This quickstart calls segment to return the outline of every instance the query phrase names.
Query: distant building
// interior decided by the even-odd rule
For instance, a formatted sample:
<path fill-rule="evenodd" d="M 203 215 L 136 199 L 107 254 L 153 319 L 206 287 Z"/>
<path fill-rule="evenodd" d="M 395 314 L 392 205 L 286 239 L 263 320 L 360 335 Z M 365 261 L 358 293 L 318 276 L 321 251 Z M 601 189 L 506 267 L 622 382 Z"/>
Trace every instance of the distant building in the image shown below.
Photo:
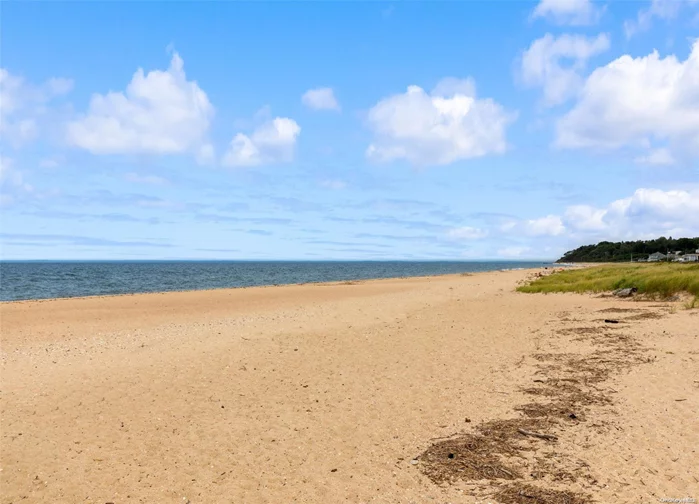
<path fill-rule="evenodd" d="M 698 253 L 690 254 L 685 254 L 681 259 L 682 262 L 699 262 L 699 251 Z"/>
<path fill-rule="evenodd" d="M 667 256 L 659 252 L 658 252 L 651 254 L 648 258 L 648 262 L 653 262 L 662 261 L 668 258 L 667 257 Z"/>

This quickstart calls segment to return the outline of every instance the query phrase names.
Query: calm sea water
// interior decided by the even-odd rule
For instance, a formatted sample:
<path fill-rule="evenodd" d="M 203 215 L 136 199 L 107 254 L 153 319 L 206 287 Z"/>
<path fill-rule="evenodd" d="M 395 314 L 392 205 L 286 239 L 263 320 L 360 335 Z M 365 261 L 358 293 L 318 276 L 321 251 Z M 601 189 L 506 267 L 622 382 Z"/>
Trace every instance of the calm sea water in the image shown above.
<path fill-rule="evenodd" d="M 406 262 L 402 261 L 332 262 L 161 261 L 107 261 L 103 262 L 0 262 L 0 301 L 101 295 L 240 287 L 367 279 L 405 277 L 535 267 L 549 264 L 542 262 Z"/>

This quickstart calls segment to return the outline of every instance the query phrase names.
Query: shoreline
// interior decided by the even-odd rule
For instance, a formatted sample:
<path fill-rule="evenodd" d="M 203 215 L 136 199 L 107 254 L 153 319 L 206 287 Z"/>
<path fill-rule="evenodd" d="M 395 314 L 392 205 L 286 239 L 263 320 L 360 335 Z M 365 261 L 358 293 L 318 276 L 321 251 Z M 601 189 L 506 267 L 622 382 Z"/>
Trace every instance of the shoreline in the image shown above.
<path fill-rule="evenodd" d="M 36 298 L 32 298 L 12 300 L 0 300 L 0 306 L 6 304 L 68 300 L 121 297 L 128 296 L 173 294 L 201 292 L 236 291 L 244 289 L 250 289 L 280 287 L 341 285 L 350 283 L 360 283 L 382 281 L 434 278 L 468 275 L 475 275 L 498 272 L 537 270 L 547 267 L 553 269 L 557 266 L 546 265 L 548 266 L 534 267 L 509 268 L 470 272 L 437 274 L 428 275 L 384 277 L 363 278 L 340 280 L 331 280 L 319 282 L 309 282 L 266 284 L 235 287 L 226 287 L 155 291 L 142 291 L 111 294 L 99 294 L 79 296 Z"/>

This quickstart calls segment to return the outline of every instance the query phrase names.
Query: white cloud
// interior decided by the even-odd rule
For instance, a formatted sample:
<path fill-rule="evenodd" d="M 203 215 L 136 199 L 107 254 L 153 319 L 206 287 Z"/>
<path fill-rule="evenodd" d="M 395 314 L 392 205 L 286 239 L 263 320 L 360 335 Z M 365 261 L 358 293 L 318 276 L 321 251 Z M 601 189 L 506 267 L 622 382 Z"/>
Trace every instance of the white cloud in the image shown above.
<path fill-rule="evenodd" d="M 693 156 L 699 155 L 699 40 L 693 44 L 691 53 L 685 61 L 679 61 L 675 56 L 659 57 L 657 50 L 645 57 L 634 58 L 625 55 L 596 70 L 589 76 L 574 108 L 558 121 L 556 145 L 563 148 L 601 148 L 640 147 L 652 150 L 657 142 L 667 143 L 668 153 L 675 155 L 683 153 Z"/>
<path fill-rule="evenodd" d="M 646 155 L 635 158 L 635 162 L 640 164 L 657 165 L 671 165 L 675 163 L 675 159 L 667 148 L 659 148 L 651 151 Z"/>
<path fill-rule="evenodd" d="M 340 107 L 338 101 L 337 101 L 332 88 L 326 88 L 319 88 L 308 90 L 302 97 L 303 104 L 315 110 L 334 110 L 339 111 Z"/>
<path fill-rule="evenodd" d="M 686 189 L 664 190 L 649 188 L 640 188 L 629 197 L 616 200 L 603 208 L 579 205 L 567 208 L 563 218 L 566 226 L 574 236 L 591 236 L 597 239 L 630 240 L 670 234 L 690 236 L 699 236 L 699 189 Z"/>
<path fill-rule="evenodd" d="M 696 0 L 651 0 L 650 6 L 639 11 L 635 20 L 628 20 L 624 22 L 624 30 L 628 39 L 640 32 L 648 30 L 651 26 L 654 18 L 669 20 L 673 19 L 677 16 L 684 4 L 697 4 Z"/>
<path fill-rule="evenodd" d="M 602 10 L 594 5 L 591 0 L 541 0 L 536 7 L 532 14 L 532 18 L 545 18 L 559 25 L 572 25 L 577 26 L 594 24 L 599 20 Z"/>
<path fill-rule="evenodd" d="M 409 86 L 406 93 L 390 96 L 377 103 L 368 113 L 368 124 L 375 136 L 374 142 L 367 149 L 367 157 L 384 162 L 403 158 L 414 165 L 444 165 L 460 160 L 505 152 L 507 148 L 505 136 L 507 126 L 515 119 L 515 115 L 505 111 L 502 106 L 491 99 L 477 99 L 473 80 L 446 79 L 439 84 L 430 95 L 418 86 Z"/>
<path fill-rule="evenodd" d="M 527 220 L 524 224 L 524 229 L 527 234 L 533 236 L 555 236 L 563 234 L 566 230 L 560 217 L 553 215 L 547 215 L 549 216 L 531 220 Z"/>
<path fill-rule="evenodd" d="M 22 77 L 13 75 L 6 69 L 0 67 L 0 134 L 14 145 L 18 146 L 36 137 L 39 130 L 38 119 L 47 113 L 48 104 L 54 99 L 71 91 L 73 84 L 72 80 L 61 78 L 51 78 L 41 85 L 35 85 L 25 81 Z"/>
<path fill-rule="evenodd" d="M 603 205 L 570 205 L 559 215 L 552 214 L 539 218 L 515 220 L 508 221 L 507 230 L 501 227 L 492 229 L 490 235 L 496 243 L 500 242 L 505 248 L 497 251 L 497 255 L 503 257 L 548 257 L 578 246 L 603 241 L 627 241 L 656 238 L 661 236 L 686 237 L 699 236 L 699 185 L 675 189 L 639 188 L 629 196 L 615 200 Z M 503 240 L 518 240 L 512 246 Z"/>
<path fill-rule="evenodd" d="M 154 70 L 145 74 L 141 67 L 136 71 L 124 92 L 110 92 L 104 95 L 96 94 L 92 96 L 87 114 L 79 119 L 70 122 L 67 126 L 67 139 L 70 144 L 87 150 L 95 154 L 119 154 L 138 153 L 171 154 L 189 152 L 198 153 L 205 141 L 214 110 L 206 94 L 195 81 L 188 81 L 184 71 L 183 60 L 174 52 L 168 70 Z"/>
<path fill-rule="evenodd" d="M 522 56 L 521 71 L 523 82 L 529 86 L 542 86 L 544 91 L 544 103 L 548 106 L 558 105 L 577 94 L 583 84 L 583 79 L 580 74 L 584 69 L 587 62 L 590 58 L 609 49 L 610 45 L 609 37 L 605 34 L 601 34 L 596 37 L 588 37 L 580 35 L 564 34 L 558 37 L 547 34 L 542 38 L 535 40 Z M 564 66 L 564 60 L 569 63 Z"/>
<path fill-rule="evenodd" d="M 658 218 L 671 219 L 676 222 L 693 221 L 699 227 L 699 190 L 673 190 L 665 191 L 657 189 L 638 189 L 631 197 L 619 200 L 610 205 L 610 209 L 618 212 L 626 217 L 640 218 L 653 216 Z"/>
<path fill-rule="evenodd" d="M 450 238 L 468 240 L 484 238 L 488 235 L 487 231 L 479 228 L 465 226 L 449 230 L 447 234 Z"/>
<path fill-rule="evenodd" d="M 288 162 L 292 161 L 296 142 L 301 130 L 300 126 L 292 119 L 278 117 L 264 123 L 256 129 L 250 136 L 240 133 L 235 136 L 222 160 L 222 164 L 229 166 L 253 166 L 265 164 Z"/>
<path fill-rule="evenodd" d="M 590 231 L 599 231 L 605 229 L 606 225 L 604 219 L 607 211 L 587 205 L 574 205 L 567 208 L 564 215 L 565 222 L 571 227 L 577 230 Z"/>

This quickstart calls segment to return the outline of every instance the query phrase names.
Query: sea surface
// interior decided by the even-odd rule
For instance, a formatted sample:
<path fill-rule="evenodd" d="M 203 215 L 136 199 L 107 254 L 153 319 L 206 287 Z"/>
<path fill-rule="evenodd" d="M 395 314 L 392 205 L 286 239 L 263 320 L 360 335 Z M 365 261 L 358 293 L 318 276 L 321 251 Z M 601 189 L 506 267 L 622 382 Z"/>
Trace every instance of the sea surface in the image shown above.
<path fill-rule="evenodd" d="M 538 267 L 551 264 L 543 262 L 470 262 L 348 261 L 309 262 L 273 261 L 258 262 L 248 261 L 98 261 L 82 262 L 72 261 L 50 262 L 38 261 L 26 262 L 0 261 L 0 301 L 22 300 L 120 294 L 226 288 L 401 277 L 406 277 Z"/>

